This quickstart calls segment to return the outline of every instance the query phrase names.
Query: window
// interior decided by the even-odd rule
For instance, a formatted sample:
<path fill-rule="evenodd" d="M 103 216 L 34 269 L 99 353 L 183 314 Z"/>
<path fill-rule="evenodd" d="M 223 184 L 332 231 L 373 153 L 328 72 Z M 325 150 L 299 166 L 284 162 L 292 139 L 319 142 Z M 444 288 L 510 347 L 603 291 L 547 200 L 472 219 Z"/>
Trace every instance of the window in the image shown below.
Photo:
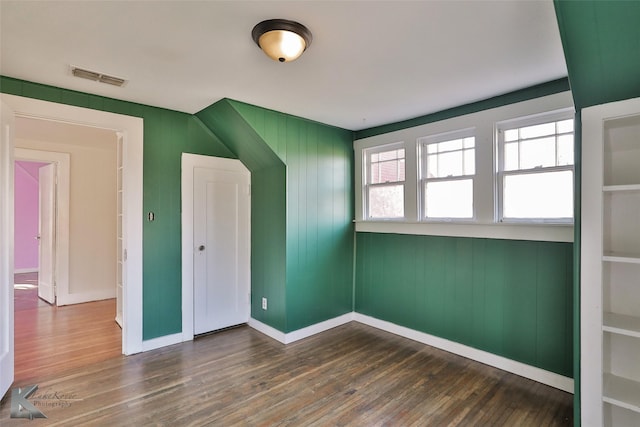
<path fill-rule="evenodd" d="M 404 210 L 405 166 L 405 150 L 402 144 L 394 144 L 364 151 L 365 173 L 365 181 L 363 197 L 366 201 L 365 208 L 365 219 L 403 219 L 405 215 Z"/>
<path fill-rule="evenodd" d="M 475 137 L 471 135 L 474 130 L 469 130 L 438 137 L 426 137 L 418 139 L 420 154 L 420 181 L 421 215 L 423 219 L 470 219 L 474 218 L 473 199 L 473 184 L 475 172 Z"/>
<path fill-rule="evenodd" d="M 530 119 L 499 123 L 497 127 L 498 143 L 498 172 L 497 176 L 498 196 L 498 213 L 500 221 L 571 222 L 573 217 L 573 174 L 574 157 L 573 146 L 574 128 L 573 111 L 567 111 Z"/>

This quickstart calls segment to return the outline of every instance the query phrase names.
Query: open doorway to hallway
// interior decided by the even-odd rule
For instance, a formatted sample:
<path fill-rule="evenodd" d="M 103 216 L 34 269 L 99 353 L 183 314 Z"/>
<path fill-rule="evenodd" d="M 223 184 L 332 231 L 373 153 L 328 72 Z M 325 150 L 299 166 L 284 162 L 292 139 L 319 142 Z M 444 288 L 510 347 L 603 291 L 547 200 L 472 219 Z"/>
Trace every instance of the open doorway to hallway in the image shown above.
<path fill-rule="evenodd" d="M 116 276 L 122 273 L 116 252 L 119 244 L 118 230 L 121 226 L 118 210 L 118 137 L 115 131 L 111 131 L 64 123 L 20 117 L 16 119 L 15 206 L 15 274 L 14 278 L 15 362 L 15 381 L 24 380 L 36 374 L 40 376 L 80 367 L 86 364 L 118 356 L 122 353 L 122 332 L 116 321 L 116 286 L 122 281 Z M 38 204 L 43 187 L 38 185 L 37 167 L 42 168 L 47 162 L 31 163 L 23 159 L 51 156 L 55 158 L 63 154 L 69 157 L 67 175 L 67 198 L 58 197 L 59 189 L 55 188 L 55 218 L 61 210 L 65 218 L 54 222 L 54 253 L 53 282 L 57 288 L 52 298 L 38 297 L 38 275 L 42 286 L 43 267 L 42 250 L 38 250 L 42 219 Z M 36 173 L 26 174 L 32 182 L 32 188 L 20 187 L 19 173 L 34 169 Z M 20 228 L 28 217 L 36 221 L 26 232 Z M 29 190 L 35 202 L 25 204 L 20 199 L 27 198 Z M 58 240 L 63 240 L 66 231 L 66 243 L 61 246 Z M 32 253 L 22 253 L 26 247 Z"/>

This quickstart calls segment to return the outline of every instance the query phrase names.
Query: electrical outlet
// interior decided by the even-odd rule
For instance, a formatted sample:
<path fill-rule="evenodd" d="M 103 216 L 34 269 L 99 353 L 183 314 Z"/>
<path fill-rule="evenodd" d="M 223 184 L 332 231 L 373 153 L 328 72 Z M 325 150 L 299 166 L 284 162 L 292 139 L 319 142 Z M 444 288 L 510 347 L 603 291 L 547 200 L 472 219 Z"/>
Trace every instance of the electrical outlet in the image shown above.
<path fill-rule="evenodd" d="M 263 310 L 267 310 L 267 298 L 263 297 L 262 300 L 262 308 Z"/>

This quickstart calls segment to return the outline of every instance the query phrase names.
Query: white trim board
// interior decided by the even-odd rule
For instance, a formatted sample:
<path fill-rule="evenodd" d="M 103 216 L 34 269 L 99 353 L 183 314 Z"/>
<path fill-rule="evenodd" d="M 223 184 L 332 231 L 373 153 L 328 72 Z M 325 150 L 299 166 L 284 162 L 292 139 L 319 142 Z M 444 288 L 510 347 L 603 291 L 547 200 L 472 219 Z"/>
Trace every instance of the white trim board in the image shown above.
<path fill-rule="evenodd" d="M 91 291 L 87 292 L 77 293 L 67 293 L 64 300 L 57 304 L 59 306 L 76 304 L 109 299 L 116 299 L 116 289 L 107 289 L 105 290 Z"/>
<path fill-rule="evenodd" d="M 286 334 L 253 318 L 250 319 L 248 325 L 254 329 L 284 344 L 288 344 L 296 341 L 353 321 L 357 322 L 437 348 L 538 382 L 574 394 L 574 380 L 570 378 L 542 369 L 455 342 L 381 320 L 355 312 L 351 312 L 323 322 L 295 331 Z"/>
<path fill-rule="evenodd" d="M 142 351 L 144 352 L 157 349 L 171 345 L 182 343 L 182 333 L 175 333 L 177 334 L 168 335 L 148 340 L 144 340 L 142 343 Z"/>
<path fill-rule="evenodd" d="M 295 331 L 288 333 L 284 333 L 253 318 L 249 319 L 248 325 L 254 329 L 284 344 L 289 344 L 294 342 L 317 334 L 353 321 L 353 313 L 351 312 Z"/>
<path fill-rule="evenodd" d="M 22 269 L 14 269 L 13 272 L 15 274 L 35 273 L 39 272 L 39 270 L 38 268 L 26 268 Z"/>

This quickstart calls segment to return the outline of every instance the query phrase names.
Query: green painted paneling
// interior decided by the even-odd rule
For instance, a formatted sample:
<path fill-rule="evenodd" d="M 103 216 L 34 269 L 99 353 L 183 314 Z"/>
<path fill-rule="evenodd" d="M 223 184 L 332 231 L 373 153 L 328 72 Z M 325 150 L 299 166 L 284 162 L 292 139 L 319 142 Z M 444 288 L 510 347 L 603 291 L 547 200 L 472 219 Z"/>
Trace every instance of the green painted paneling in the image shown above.
<path fill-rule="evenodd" d="M 284 209 L 286 201 L 285 169 L 280 163 L 272 167 L 267 167 L 252 171 L 252 190 L 251 245 L 252 249 L 251 268 L 251 317 L 282 331 L 286 330 L 286 291 L 285 287 L 287 282 L 286 271 L 286 217 Z M 264 311 L 261 307 L 261 297 L 266 297 L 268 301 L 268 310 Z"/>
<path fill-rule="evenodd" d="M 541 84 L 476 102 L 445 110 L 407 120 L 366 129 L 360 130 L 355 133 L 354 139 L 360 139 L 435 122 L 463 115 L 477 112 L 510 104 L 562 92 L 569 90 L 569 81 L 566 77 L 557 80 Z"/>
<path fill-rule="evenodd" d="M 555 9 L 568 70 L 570 84 L 577 109 L 581 109 L 590 106 L 640 96 L 640 1 L 576 1 L 554 0 Z"/>
<path fill-rule="evenodd" d="M 144 118 L 143 201 L 143 212 L 153 211 L 157 219 L 152 223 L 145 221 L 143 228 L 143 340 L 181 332 L 181 220 L 180 213 L 181 203 L 180 184 L 181 152 L 188 152 L 223 157 L 233 157 L 231 151 L 221 143 L 219 139 L 200 124 L 197 119 L 187 114 L 91 95 L 0 76 L 0 92 L 100 110 Z"/>
<path fill-rule="evenodd" d="M 277 112 L 230 100 L 229 102 L 286 165 L 286 333 L 350 312 L 352 307 L 353 257 L 353 217 L 354 213 L 352 132 Z"/>
<path fill-rule="evenodd" d="M 357 233 L 356 254 L 356 312 L 438 336 L 563 375 L 573 377 L 573 244 L 565 243 L 367 233 Z"/>

